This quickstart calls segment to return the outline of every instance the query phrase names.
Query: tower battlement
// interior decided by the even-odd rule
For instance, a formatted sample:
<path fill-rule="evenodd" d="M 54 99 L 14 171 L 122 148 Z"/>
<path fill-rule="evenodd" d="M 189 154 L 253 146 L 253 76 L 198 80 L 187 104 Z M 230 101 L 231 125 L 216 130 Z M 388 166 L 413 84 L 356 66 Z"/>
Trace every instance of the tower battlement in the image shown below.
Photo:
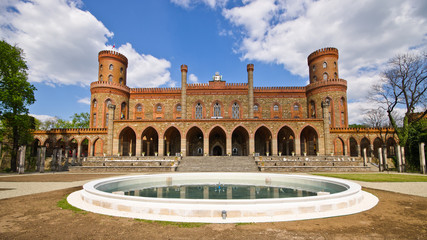
<path fill-rule="evenodd" d="M 315 51 L 310 54 L 307 59 L 308 61 L 308 65 L 310 65 L 312 61 L 318 57 L 325 55 L 335 55 L 337 59 L 338 57 L 338 49 L 333 47 L 327 47 Z"/>
<path fill-rule="evenodd" d="M 111 57 L 116 59 L 123 63 L 127 68 L 128 64 L 128 60 L 127 57 L 120 53 L 112 50 L 101 50 L 98 55 L 98 59 L 102 58 L 103 57 Z"/>

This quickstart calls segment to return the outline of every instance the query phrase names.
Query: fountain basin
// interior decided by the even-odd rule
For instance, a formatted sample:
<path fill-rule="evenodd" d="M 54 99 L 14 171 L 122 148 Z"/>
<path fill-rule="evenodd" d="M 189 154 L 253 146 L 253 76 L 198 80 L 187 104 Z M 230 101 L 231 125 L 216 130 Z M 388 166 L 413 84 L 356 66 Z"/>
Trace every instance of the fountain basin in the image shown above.
<path fill-rule="evenodd" d="M 264 173 L 174 173 L 172 174 L 161 174 L 119 177 L 103 179 L 92 181 L 84 185 L 82 190 L 72 193 L 67 199 L 71 205 L 89 211 L 108 215 L 153 220 L 187 222 L 227 223 L 250 222 L 264 222 L 287 221 L 320 218 L 347 215 L 367 210 L 375 206 L 378 202 L 378 198 L 361 190 L 361 186 L 353 182 L 339 179 L 305 175 L 295 175 Z M 257 193 L 252 190 L 246 199 L 186 199 L 185 186 L 190 184 L 203 186 L 215 184 L 232 184 L 237 185 L 242 184 L 256 186 L 291 188 L 297 192 L 297 197 L 283 198 L 257 198 Z M 170 187 L 174 189 L 178 188 L 182 191 L 179 198 L 145 197 L 124 195 L 124 192 L 138 191 L 146 187 Z M 304 192 L 315 192 L 317 196 L 304 196 Z M 232 197 L 233 193 L 227 193 Z"/>

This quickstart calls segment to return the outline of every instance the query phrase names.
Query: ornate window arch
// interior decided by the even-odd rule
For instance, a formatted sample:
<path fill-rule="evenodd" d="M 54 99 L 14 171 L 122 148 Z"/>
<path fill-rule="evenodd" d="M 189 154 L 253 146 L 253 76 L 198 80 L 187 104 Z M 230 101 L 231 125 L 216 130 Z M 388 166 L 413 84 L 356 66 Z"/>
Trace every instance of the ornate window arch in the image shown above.
<path fill-rule="evenodd" d="M 234 102 L 232 106 L 232 118 L 235 119 L 239 119 L 240 117 L 240 107 L 238 103 L 236 102 Z"/>
<path fill-rule="evenodd" d="M 325 62 L 327 61 L 323 62 L 323 68 L 327 68 L 327 62 Z"/>
<path fill-rule="evenodd" d="M 113 81 L 113 75 L 110 74 L 108 77 L 108 81 L 111 82 Z"/>
<path fill-rule="evenodd" d="M 323 80 L 328 80 L 328 73 L 324 72 L 326 73 L 323 73 Z"/>
<path fill-rule="evenodd" d="M 202 119 L 203 117 L 203 107 L 201 103 L 199 102 L 198 102 L 195 107 L 195 119 Z"/>
<path fill-rule="evenodd" d="M 276 111 L 274 112 L 279 111 L 279 106 L 276 102 L 273 106 L 273 111 Z"/>
<path fill-rule="evenodd" d="M 221 117 L 221 106 L 218 101 L 216 101 L 213 107 L 213 117 Z"/>
<path fill-rule="evenodd" d="M 110 64 L 109 66 L 109 70 L 113 70 L 114 68 L 113 64 Z"/>

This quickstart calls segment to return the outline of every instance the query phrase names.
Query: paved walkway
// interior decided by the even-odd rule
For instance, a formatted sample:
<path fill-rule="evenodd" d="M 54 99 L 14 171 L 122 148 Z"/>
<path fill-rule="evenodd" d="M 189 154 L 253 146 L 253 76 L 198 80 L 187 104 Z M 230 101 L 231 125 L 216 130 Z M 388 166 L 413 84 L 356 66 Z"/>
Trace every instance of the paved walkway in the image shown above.
<path fill-rule="evenodd" d="M 62 182 L 58 181 L 54 182 L 9 182 L 1 181 L 1 177 L 7 177 L 11 176 L 15 177 L 20 176 L 29 176 L 26 174 L 24 175 L 6 175 L 0 176 L 0 199 L 10 198 L 32 194 L 40 193 L 81 186 L 86 183 L 93 180 L 93 179 L 68 182 Z M 371 182 L 353 181 L 364 187 L 400 193 L 419 196 L 427 197 L 427 182 Z M 99 178 L 103 177 L 100 173 Z M 63 174 L 69 174 L 68 172 Z"/>

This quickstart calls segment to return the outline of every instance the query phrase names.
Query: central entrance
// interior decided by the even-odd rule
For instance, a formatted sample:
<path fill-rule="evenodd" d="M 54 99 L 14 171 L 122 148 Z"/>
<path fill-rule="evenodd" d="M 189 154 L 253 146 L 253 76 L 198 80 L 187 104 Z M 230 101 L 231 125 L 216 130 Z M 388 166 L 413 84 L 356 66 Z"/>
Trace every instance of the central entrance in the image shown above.
<path fill-rule="evenodd" d="M 210 155 L 213 156 L 222 156 L 226 154 L 226 136 L 225 132 L 222 128 L 217 126 L 218 127 L 213 128 L 209 135 L 209 143 Z"/>

